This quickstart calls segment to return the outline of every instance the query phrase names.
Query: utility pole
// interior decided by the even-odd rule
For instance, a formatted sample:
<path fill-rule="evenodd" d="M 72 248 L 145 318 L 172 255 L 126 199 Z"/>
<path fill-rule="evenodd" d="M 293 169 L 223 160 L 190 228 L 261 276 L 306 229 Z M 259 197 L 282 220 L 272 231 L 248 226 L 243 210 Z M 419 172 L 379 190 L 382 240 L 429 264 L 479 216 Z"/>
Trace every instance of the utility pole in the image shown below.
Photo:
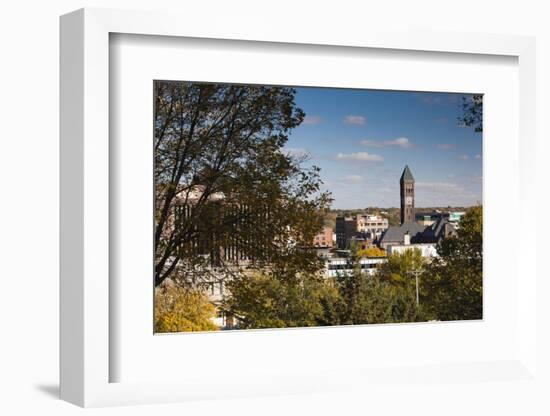
<path fill-rule="evenodd" d="M 414 269 L 410 272 L 415 276 L 416 284 L 416 302 L 418 308 L 419 306 L 419 275 L 420 275 L 422 271 L 419 269 Z"/>

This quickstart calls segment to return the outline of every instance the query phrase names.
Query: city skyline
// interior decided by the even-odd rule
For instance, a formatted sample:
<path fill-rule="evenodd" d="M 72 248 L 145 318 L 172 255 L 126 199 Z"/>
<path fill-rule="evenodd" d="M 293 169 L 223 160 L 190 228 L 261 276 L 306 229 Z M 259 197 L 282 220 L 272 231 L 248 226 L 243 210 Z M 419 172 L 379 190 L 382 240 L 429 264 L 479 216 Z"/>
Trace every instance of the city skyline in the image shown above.
<path fill-rule="evenodd" d="M 481 181 L 472 180 L 474 174 L 481 179 L 481 135 L 472 131 L 481 131 L 482 96 L 475 94 L 463 109 L 460 105 L 464 95 L 328 89 L 296 89 L 287 86 L 224 84 L 156 80 L 154 107 L 155 172 L 154 283 L 155 292 L 154 331 L 160 333 L 441 321 L 474 320 L 483 319 L 482 205 L 450 210 L 446 207 L 473 204 L 481 195 Z M 354 208 L 354 212 L 329 212 L 334 197 L 334 208 Z M 427 204 L 445 207 L 440 210 L 416 211 Z M 399 204 L 399 213 L 391 209 L 364 211 L 368 207 L 390 208 Z M 470 127 L 457 126 L 460 118 Z M 307 169 L 314 163 L 320 169 Z"/>
<path fill-rule="evenodd" d="M 356 209 L 370 206 L 399 207 L 398 179 L 405 165 L 409 166 L 415 174 L 417 192 L 416 201 L 417 207 L 443 206 L 472 206 L 482 202 L 482 134 L 460 124 L 463 98 L 470 100 L 473 94 L 393 91 L 296 87 L 296 105 L 306 113 L 304 121 L 291 132 L 285 148 L 289 153 L 297 155 L 308 154 L 308 162 L 321 168 L 320 174 L 324 183 L 323 190 L 331 191 L 334 199 L 332 209 Z"/>

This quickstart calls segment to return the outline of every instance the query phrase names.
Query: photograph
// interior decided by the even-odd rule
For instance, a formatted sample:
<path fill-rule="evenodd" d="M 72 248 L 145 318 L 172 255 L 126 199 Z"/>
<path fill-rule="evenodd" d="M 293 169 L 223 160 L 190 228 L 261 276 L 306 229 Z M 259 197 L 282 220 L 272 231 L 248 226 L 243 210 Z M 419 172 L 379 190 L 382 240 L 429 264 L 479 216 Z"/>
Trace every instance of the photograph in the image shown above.
<path fill-rule="evenodd" d="M 154 130 L 154 268 L 153 273 L 154 333 L 169 333 L 403 323 L 483 320 L 483 94 L 472 92 L 433 92 L 155 80 L 153 84 Z"/>
<path fill-rule="evenodd" d="M 85 2 L 22 0 L 2 3 L 2 152 L 2 272 L 6 285 L 1 302 L 4 334 L 0 359 L 3 380 L 0 416 L 38 415 L 89 416 L 148 416 L 156 411 L 166 416 L 333 416 L 337 414 L 385 416 L 550 416 L 550 315 L 550 268 L 544 261 L 550 254 L 549 188 L 550 126 L 550 31 L 548 2 L 397 0 L 389 2 L 338 1 L 162 0 L 89 0 Z"/>

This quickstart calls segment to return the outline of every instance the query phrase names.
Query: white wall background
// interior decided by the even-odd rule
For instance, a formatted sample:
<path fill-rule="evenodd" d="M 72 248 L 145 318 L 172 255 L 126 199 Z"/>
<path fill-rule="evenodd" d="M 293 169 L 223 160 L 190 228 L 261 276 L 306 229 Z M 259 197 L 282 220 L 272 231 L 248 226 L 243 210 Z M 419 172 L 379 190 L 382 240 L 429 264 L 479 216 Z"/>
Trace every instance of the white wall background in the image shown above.
<path fill-rule="evenodd" d="M 264 19 L 280 22 L 282 31 L 289 25 L 298 25 L 307 31 L 308 25 L 322 25 L 330 32 L 346 25 L 368 26 L 372 22 L 386 22 L 404 27 L 425 27 L 442 30 L 536 35 L 538 44 L 538 146 L 539 188 L 548 188 L 533 211 L 533 224 L 539 228 L 538 245 L 541 267 L 550 232 L 544 202 L 549 203 L 550 176 L 546 167 L 550 154 L 548 117 L 550 112 L 550 29 L 545 1 L 463 0 L 449 2 L 421 0 L 365 1 L 232 1 L 107 0 L 69 1 L 8 0 L 0 7 L 0 193 L 0 276 L 2 283 L 0 291 L 0 414 L 76 414 L 83 410 L 56 399 L 58 378 L 58 63 L 58 16 L 81 7 L 103 7 L 176 10 L 188 13 L 190 19 L 203 18 L 208 25 L 208 15 L 219 14 L 235 21 L 235 30 L 239 32 L 240 22 L 254 20 L 259 26 Z M 481 394 L 475 386 L 464 384 L 435 386 L 433 396 L 423 398 L 414 390 L 402 393 L 397 401 L 390 385 L 386 395 L 371 397 L 367 391 L 360 397 L 342 392 L 330 395 L 302 396 L 165 405 L 153 408 L 149 406 L 93 410 L 99 414 L 149 414 L 156 411 L 166 414 L 323 414 L 444 414 L 448 415 L 489 414 L 549 414 L 549 404 L 543 398 L 543 392 L 499 382 Z M 550 284 L 543 280 L 538 286 L 540 314 L 548 324 L 550 305 L 544 302 L 550 290 Z M 541 351 L 539 359 L 548 376 L 549 330 L 540 327 Z M 212 375 L 212 386 L 223 388 L 224 375 Z"/>

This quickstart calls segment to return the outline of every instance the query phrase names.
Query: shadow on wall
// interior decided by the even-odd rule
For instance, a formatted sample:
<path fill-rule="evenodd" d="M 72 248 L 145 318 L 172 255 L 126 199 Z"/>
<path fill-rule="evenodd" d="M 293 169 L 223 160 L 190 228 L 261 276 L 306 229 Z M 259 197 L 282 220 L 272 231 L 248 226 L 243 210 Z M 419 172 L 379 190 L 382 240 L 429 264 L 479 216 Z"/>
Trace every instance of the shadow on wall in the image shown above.
<path fill-rule="evenodd" d="M 57 384 L 37 384 L 39 385 L 35 385 L 36 390 L 37 390 L 50 397 L 55 399 L 59 399 L 59 385 Z"/>

